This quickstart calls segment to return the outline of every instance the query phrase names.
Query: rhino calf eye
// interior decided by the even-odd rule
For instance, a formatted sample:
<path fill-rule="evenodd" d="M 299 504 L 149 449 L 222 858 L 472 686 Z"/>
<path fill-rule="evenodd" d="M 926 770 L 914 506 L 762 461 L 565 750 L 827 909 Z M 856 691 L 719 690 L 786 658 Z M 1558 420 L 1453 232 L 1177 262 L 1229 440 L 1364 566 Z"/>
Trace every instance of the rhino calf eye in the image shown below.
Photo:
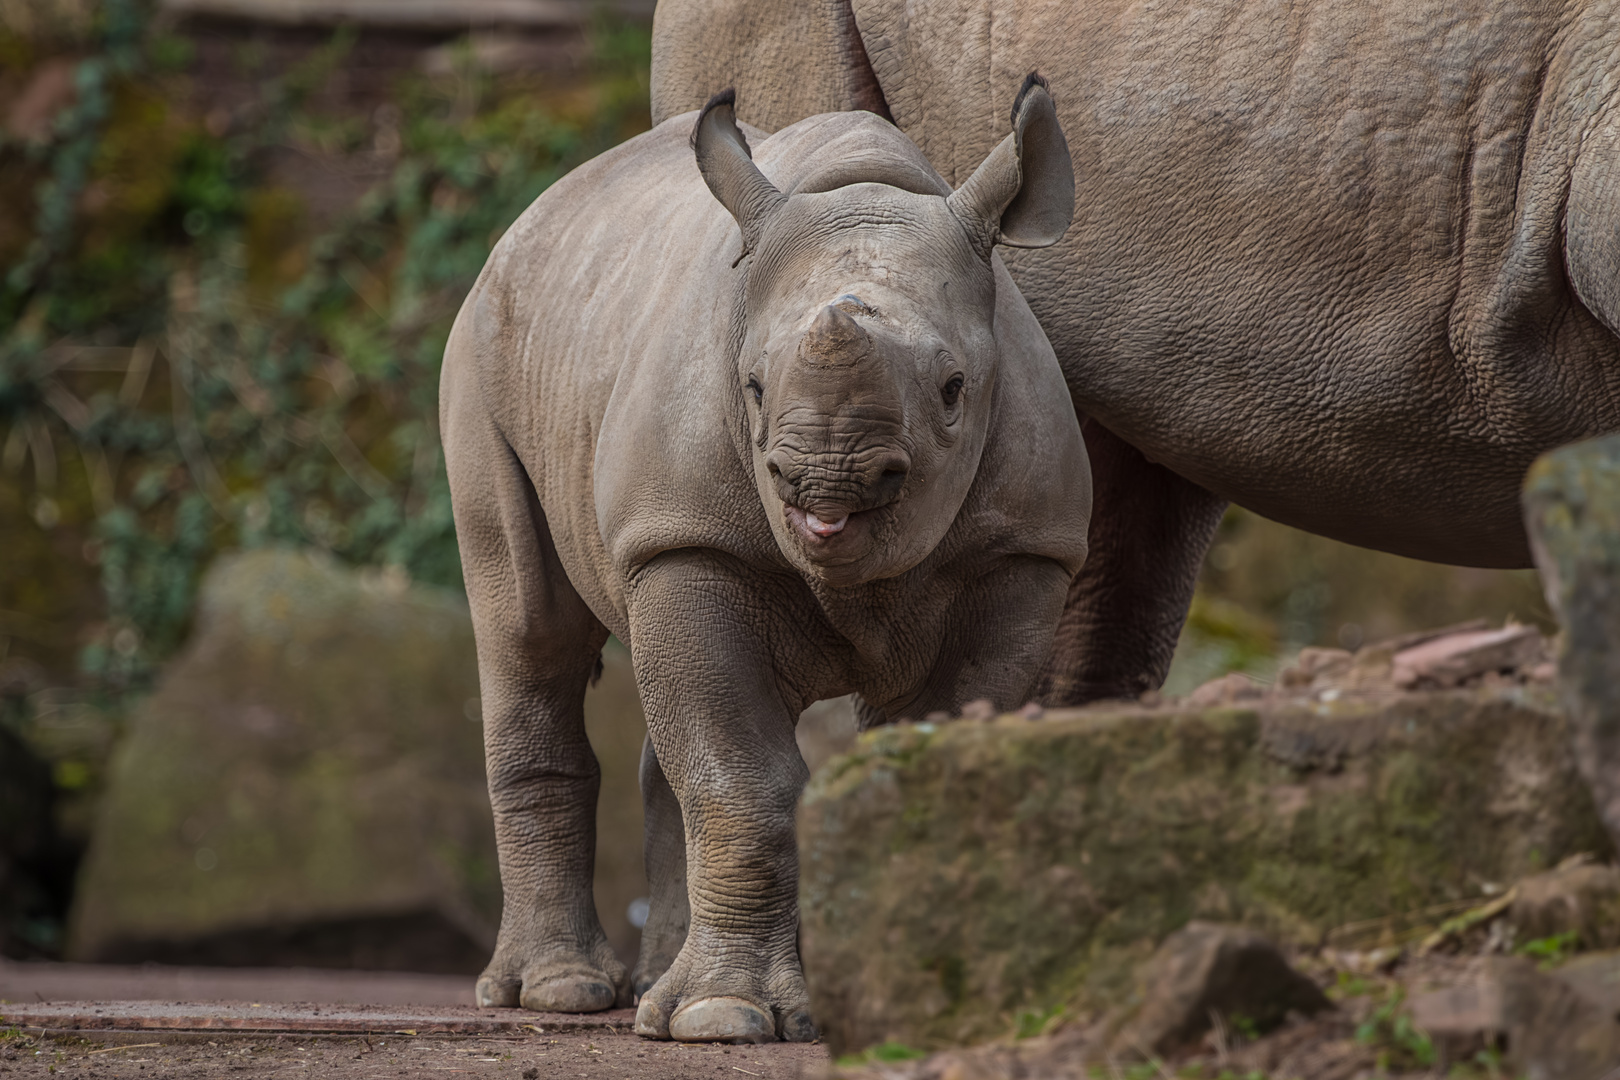
<path fill-rule="evenodd" d="M 964 383 L 963 375 L 955 375 L 942 388 L 941 393 L 944 404 L 948 407 L 954 406 L 958 402 Z"/>

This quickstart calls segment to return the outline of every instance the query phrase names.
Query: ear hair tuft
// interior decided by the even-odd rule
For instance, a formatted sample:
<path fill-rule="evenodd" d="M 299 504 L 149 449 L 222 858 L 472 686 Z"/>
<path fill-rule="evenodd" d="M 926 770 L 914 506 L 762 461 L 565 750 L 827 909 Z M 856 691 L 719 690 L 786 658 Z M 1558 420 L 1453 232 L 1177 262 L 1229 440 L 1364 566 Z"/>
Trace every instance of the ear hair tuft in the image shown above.
<path fill-rule="evenodd" d="M 1038 86 L 1050 93 L 1050 86 L 1048 80 L 1036 71 L 1032 71 L 1025 78 L 1015 98 L 1010 115 L 1010 122 L 1016 127 L 1019 111 L 1032 88 Z M 715 103 L 711 100 L 711 106 Z M 716 95 L 717 100 L 720 95 Z"/>

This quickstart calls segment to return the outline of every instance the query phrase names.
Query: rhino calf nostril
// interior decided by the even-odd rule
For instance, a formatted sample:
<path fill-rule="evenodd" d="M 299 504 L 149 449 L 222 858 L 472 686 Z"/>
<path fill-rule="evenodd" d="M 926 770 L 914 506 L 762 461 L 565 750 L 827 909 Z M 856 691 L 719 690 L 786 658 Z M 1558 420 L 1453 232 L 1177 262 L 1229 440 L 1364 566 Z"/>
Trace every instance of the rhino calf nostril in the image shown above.
<path fill-rule="evenodd" d="M 881 459 L 881 470 L 875 486 L 888 497 L 895 497 L 909 474 L 911 463 L 910 456 L 902 452 L 890 452 Z"/>

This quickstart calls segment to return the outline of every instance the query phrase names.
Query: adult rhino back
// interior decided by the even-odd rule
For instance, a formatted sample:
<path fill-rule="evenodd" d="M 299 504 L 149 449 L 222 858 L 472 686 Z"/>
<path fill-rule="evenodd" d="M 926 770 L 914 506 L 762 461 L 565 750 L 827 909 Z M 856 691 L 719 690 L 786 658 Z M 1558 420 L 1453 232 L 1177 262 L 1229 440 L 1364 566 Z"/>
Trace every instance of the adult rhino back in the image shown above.
<path fill-rule="evenodd" d="M 1548 447 L 1620 426 L 1620 212 L 1610 194 L 1620 162 L 1614 133 L 1620 27 L 1614 4 L 1407 0 L 1337 3 L 1037 2 L 854 0 L 848 5 L 888 112 L 951 182 L 1006 125 L 994 102 L 1027 69 L 1049 75 L 1077 168 L 1076 220 L 1062 242 L 1044 251 L 1009 253 L 1008 263 L 1063 363 L 1098 471 L 1091 563 L 1076 588 L 1131 597 L 1116 610 L 1080 612 L 1071 674 L 1054 673 L 1055 697 L 1073 699 L 1143 688 L 1161 678 L 1200 555 L 1224 498 L 1310 531 L 1414 557 L 1485 566 L 1530 565 L 1517 497 L 1525 467 Z M 701 0 L 665 0 L 660 33 L 708 36 L 683 71 L 703 66 L 718 80 L 754 65 L 715 25 L 724 7 Z M 1133 663 L 1095 643 L 1129 619 L 1152 626 Z M 1155 540 L 1157 558 L 1141 558 L 1141 543 L 1180 531 L 1180 542 Z M 766 124 L 793 119 L 779 94 Z M 850 62 L 807 49 L 804 65 Z"/>

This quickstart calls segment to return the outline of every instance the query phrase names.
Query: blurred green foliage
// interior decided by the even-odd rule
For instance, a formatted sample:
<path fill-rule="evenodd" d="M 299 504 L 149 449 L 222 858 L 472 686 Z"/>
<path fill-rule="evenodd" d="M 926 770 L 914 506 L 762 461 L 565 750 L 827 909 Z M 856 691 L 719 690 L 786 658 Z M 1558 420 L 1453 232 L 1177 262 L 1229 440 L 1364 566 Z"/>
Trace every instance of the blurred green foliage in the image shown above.
<path fill-rule="evenodd" d="M 890 1040 L 875 1046 L 870 1047 L 859 1053 L 842 1056 L 837 1061 L 837 1065 L 849 1067 L 871 1064 L 892 1064 L 906 1061 L 917 1060 L 927 1057 L 925 1052 L 896 1041 Z"/>
<path fill-rule="evenodd" d="M 1032 1038 L 1044 1034 L 1061 1020 L 1064 1009 L 1062 1003 L 1055 1003 L 1043 1009 L 1022 1011 L 1017 1014 L 1014 1029 L 1014 1038 L 1019 1039 Z"/>
<path fill-rule="evenodd" d="M 1555 967 L 1572 957 L 1580 948 L 1580 934 L 1576 929 L 1524 942 L 1513 950 L 1517 955 L 1528 956 L 1538 961 L 1538 966 L 1544 969 Z"/>
<path fill-rule="evenodd" d="M 91 685 L 112 691 L 140 687 L 185 634 L 199 571 L 221 549 L 287 543 L 320 547 L 352 563 L 400 566 L 421 581 L 458 586 L 460 575 L 436 421 L 438 363 L 454 314 L 496 239 L 535 197 L 569 168 L 646 126 L 647 27 L 602 23 L 592 28 L 583 76 L 560 94 L 538 91 L 532 81 L 507 85 L 479 66 L 469 42 L 454 50 L 450 74 L 399 73 L 386 106 L 360 116 L 321 106 L 320 92 L 355 48 L 356 33 L 345 29 L 286 69 L 261 71 L 256 101 L 221 112 L 192 94 L 193 42 L 157 28 L 142 3 L 106 0 L 69 51 L 0 28 L 0 49 L 14 92 L 51 63 L 71 63 L 72 98 L 41 135 L 0 135 L 0 198 L 0 282 L 0 526 L 13 555 L 0 568 L 0 661 L 26 655 L 46 667 L 70 654 Z M 362 160 L 380 179 L 355 203 L 324 222 L 269 167 L 288 145 L 325 158 Z M 266 66 L 249 43 L 240 63 Z"/>
<path fill-rule="evenodd" d="M 1430 1037 L 1415 1027 L 1404 1007 L 1404 992 L 1397 988 L 1386 1000 L 1377 1005 L 1356 1028 L 1355 1041 L 1375 1048 L 1378 1074 L 1387 1074 L 1391 1068 L 1411 1070 L 1432 1066 L 1436 1062 L 1437 1052 Z"/>

